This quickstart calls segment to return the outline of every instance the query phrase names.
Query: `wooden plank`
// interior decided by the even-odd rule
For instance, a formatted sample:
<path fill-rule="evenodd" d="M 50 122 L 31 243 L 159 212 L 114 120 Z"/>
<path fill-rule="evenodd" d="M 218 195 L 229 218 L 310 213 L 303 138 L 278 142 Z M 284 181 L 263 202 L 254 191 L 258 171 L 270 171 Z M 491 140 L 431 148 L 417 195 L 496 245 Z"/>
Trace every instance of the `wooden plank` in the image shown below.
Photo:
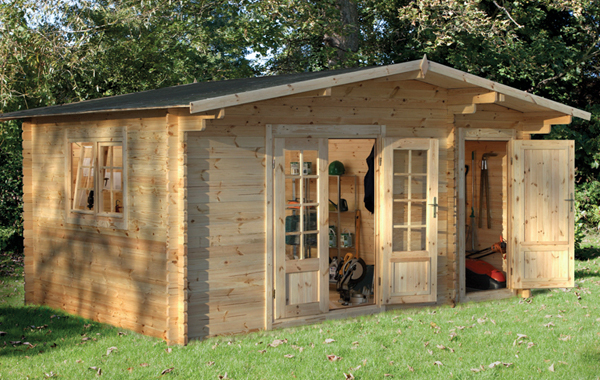
<path fill-rule="evenodd" d="M 312 271 L 319 271 L 320 267 L 319 258 L 313 258 L 309 259 L 286 260 L 286 273 L 298 273 Z"/>
<path fill-rule="evenodd" d="M 318 146 L 318 156 L 317 165 L 319 178 L 318 181 L 318 200 L 319 204 L 318 211 L 319 229 L 318 244 L 319 266 L 317 273 L 319 286 L 318 294 L 319 298 L 319 312 L 324 313 L 329 312 L 329 243 L 328 234 L 324 232 L 329 230 L 328 194 L 329 170 L 329 160 L 328 153 L 329 145 L 327 139 L 319 139 Z"/>
<path fill-rule="evenodd" d="M 308 304 L 288 305 L 286 307 L 285 314 L 286 318 L 311 315 L 318 314 L 320 313 L 320 302 L 313 302 Z"/>
<path fill-rule="evenodd" d="M 275 299 L 274 320 L 280 319 L 286 317 L 285 301 L 286 293 L 285 272 L 286 274 L 285 251 L 285 239 L 279 238 L 285 234 L 285 220 L 284 211 L 282 206 L 285 201 L 285 186 L 284 182 L 285 176 L 285 163 L 284 150 L 285 140 L 277 138 L 274 141 L 274 149 L 273 153 L 275 161 L 274 176 L 274 227 L 275 239 L 274 252 Z"/>
<path fill-rule="evenodd" d="M 356 136 L 377 136 L 380 132 L 380 126 L 376 125 L 340 125 L 336 126 L 326 125 L 283 124 L 282 124 L 273 125 L 273 136 L 279 136 L 296 137 L 301 136 L 324 137 L 347 136 L 345 137 Z"/>

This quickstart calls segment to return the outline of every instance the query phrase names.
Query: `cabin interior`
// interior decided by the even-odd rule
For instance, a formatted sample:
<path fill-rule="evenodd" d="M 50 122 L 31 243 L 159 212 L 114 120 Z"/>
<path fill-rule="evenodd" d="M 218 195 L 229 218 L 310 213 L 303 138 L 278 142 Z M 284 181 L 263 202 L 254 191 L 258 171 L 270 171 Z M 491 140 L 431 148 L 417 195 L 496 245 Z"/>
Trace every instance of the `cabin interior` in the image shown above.
<path fill-rule="evenodd" d="M 491 264 L 495 269 L 502 271 L 505 278 L 507 269 L 506 252 L 492 250 L 493 245 L 506 240 L 508 228 L 507 179 L 508 168 L 507 163 L 507 141 L 493 141 L 477 140 L 475 141 L 465 141 L 464 153 L 465 157 L 465 240 L 464 245 L 466 258 L 479 259 Z M 496 289 L 484 290 L 468 286 L 468 272 L 463 285 L 467 295 L 479 292 L 493 291 Z"/>

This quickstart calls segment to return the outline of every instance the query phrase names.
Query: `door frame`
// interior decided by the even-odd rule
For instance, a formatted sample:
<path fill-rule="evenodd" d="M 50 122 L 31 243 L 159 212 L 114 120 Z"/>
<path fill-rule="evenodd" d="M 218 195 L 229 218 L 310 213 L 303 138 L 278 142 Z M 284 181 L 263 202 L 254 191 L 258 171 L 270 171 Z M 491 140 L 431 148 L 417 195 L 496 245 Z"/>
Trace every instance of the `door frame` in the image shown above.
<path fill-rule="evenodd" d="M 489 297 L 490 292 L 498 293 L 495 298 L 502 298 L 514 295 L 517 292 L 509 288 L 496 291 L 478 292 L 477 296 L 467 296 L 466 291 L 466 272 L 465 265 L 466 235 L 466 217 L 465 206 L 466 202 L 465 175 L 465 141 L 504 141 L 508 142 L 517 138 L 517 132 L 513 129 L 482 129 L 458 128 L 455 153 L 455 171 L 457 174 L 456 191 L 457 197 L 457 233 L 456 250 L 458 258 L 458 289 L 457 296 L 460 303 L 479 300 Z"/>
<path fill-rule="evenodd" d="M 265 138 L 265 177 L 266 181 L 265 218 L 266 243 L 265 288 L 266 309 L 265 318 L 265 330 L 271 330 L 275 321 L 274 305 L 275 275 L 275 270 L 274 266 L 275 258 L 274 203 L 274 139 L 288 137 L 342 139 L 375 139 L 377 146 L 377 157 L 381 157 L 381 153 L 386 132 L 386 125 L 323 125 L 301 124 L 267 124 Z M 293 325 L 310 318 L 315 318 L 315 316 L 303 316 L 281 319 L 277 320 L 279 325 Z M 375 292 L 376 308 L 380 309 L 379 298 L 380 287 L 375 281 Z M 375 183 L 378 183 L 380 174 L 379 170 L 380 166 L 375 164 Z M 377 245 L 379 235 L 377 218 L 375 218 L 375 241 Z M 378 264 L 376 264 L 374 278 L 380 277 Z M 379 250 L 375 250 L 375 262 L 379 262 Z M 378 209 L 379 196 L 375 195 L 375 208 Z M 341 314 L 349 314 L 344 309 Z M 327 314 L 333 314 L 330 310 Z"/>

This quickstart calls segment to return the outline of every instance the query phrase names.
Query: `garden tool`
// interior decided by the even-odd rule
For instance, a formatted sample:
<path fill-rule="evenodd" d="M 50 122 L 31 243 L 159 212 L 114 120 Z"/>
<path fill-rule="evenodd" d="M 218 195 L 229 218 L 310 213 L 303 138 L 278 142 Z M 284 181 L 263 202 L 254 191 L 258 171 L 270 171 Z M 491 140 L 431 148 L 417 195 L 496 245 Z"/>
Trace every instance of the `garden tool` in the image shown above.
<path fill-rule="evenodd" d="M 483 213 L 483 198 L 486 197 L 486 205 L 487 227 L 489 229 L 491 229 L 491 204 L 489 192 L 490 190 L 487 159 L 489 157 L 497 156 L 498 154 L 492 152 L 490 153 L 484 153 L 482 156 L 481 168 L 480 183 L 479 215 L 479 221 L 478 225 L 481 229 L 483 225 L 482 217 Z"/>

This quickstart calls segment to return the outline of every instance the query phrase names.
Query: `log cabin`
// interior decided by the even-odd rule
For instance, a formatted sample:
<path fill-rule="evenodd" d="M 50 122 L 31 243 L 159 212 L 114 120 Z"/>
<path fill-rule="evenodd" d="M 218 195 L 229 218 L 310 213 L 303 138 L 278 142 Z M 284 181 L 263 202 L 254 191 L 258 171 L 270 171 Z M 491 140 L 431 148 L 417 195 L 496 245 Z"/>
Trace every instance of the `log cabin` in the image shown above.
<path fill-rule="evenodd" d="M 529 295 L 531 289 L 574 286 L 574 141 L 531 140 L 531 135 L 548 133 L 552 125 L 570 123 L 574 117 L 590 120 L 590 113 L 427 60 L 420 60 L 391 65 L 190 84 L 51 107 L 0 114 L 0 120 L 23 119 L 25 298 L 27 304 L 45 305 L 179 344 L 210 336 L 266 330 L 423 305 L 438 305 Z M 482 258 L 504 274 L 507 287 L 484 291 L 467 287 L 465 263 L 470 253 L 490 247 L 501 239 L 506 240 L 506 252 L 495 252 Z M 339 279 L 348 271 L 350 276 L 342 298 Z M 339 171 L 329 171 L 333 161 L 342 163 Z"/>

